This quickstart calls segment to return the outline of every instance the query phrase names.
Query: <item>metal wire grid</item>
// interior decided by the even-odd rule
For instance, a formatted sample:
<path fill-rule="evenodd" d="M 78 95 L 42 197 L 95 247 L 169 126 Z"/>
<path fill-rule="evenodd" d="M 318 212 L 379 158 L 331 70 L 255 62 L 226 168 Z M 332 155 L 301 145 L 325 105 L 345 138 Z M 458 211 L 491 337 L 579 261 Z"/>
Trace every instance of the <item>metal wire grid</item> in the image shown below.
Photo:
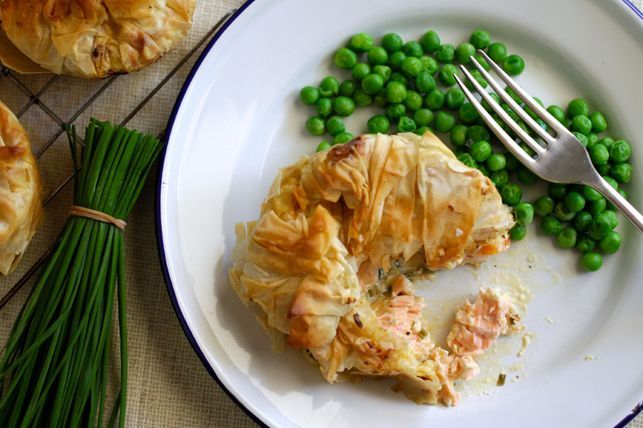
<path fill-rule="evenodd" d="M 47 151 L 66 130 L 67 126 L 74 124 L 75 122 L 120 76 L 115 75 L 103 81 L 99 88 L 72 114 L 69 120 L 65 121 L 42 101 L 42 98 L 52 86 L 61 77 L 57 76 L 51 77 L 40 89 L 34 92 L 24 84 L 16 73 L 2 66 L 1 71 L 24 95 L 28 97 L 28 102 L 15 115 L 20 119 L 34 105 L 38 107 L 58 125 L 56 131 L 39 150 L 34 152 L 35 159 L 40 159 Z M 234 9 L 227 12 L 178 62 L 165 76 L 125 117 L 120 123 L 121 127 L 127 125 L 170 80 L 217 32 L 221 27 L 236 11 Z M 24 285 L 36 274 L 47 259 L 53 248 L 50 248 L 30 266 L 28 270 L 12 285 L 10 289 L 0 300 L 0 311 L 4 308 Z M 43 204 L 45 208 L 56 196 L 71 183 L 75 173 L 73 169 L 60 184 L 43 199 Z M 157 137 L 164 138 L 166 131 L 162 131 Z M 76 135 L 79 141 L 83 141 Z"/>

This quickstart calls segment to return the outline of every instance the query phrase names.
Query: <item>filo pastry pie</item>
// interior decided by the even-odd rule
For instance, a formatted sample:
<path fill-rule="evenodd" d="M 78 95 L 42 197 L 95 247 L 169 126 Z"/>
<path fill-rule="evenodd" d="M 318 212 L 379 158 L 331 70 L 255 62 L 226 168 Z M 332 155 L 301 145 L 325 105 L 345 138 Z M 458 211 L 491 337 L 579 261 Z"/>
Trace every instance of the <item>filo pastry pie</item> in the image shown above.
<path fill-rule="evenodd" d="M 0 36 L 0 58 L 5 65 L 20 72 L 49 72 L 87 78 L 101 78 L 118 73 L 127 73 L 139 70 L 156 61 L 184 37 L 190 28 L 196 0 L 0 0 L 0 18 L 4 34 Z"/>
<path fill-rule="evenodd" d="M 0 102 L 0 273 L 7 274 L 14 270 L 28 246 L 42 217 L 41 185 L 38 171 L 26 132 L 17 119 L 7 106 Z"/>
<path fill-rule="evenodd" d="M 458 313 L 444 350 L 434 344 L 422 321 L 423 298 L 415 295 L 409 275 L 420 270 L 450 269 L 463 263 L 475 262 L 509 248 L 508 231 L 514 224 L 511 213 L 488 178 L 458 161 L 450 150 L 433 134 L 417 135 L 408 133 L 396 135 L 363 135 L 350 142 L 299 160 L 293 165 L 281 170 L 262 206 L 259 221 L 237 225 L 237 241 L 229 274 L 233 288 L 244 302 L 260 307 L 258 318 L 280 349 L 285 343 L 304 350 L 317 361 L 324 377 L 330 382 L 345 379 L 353 380 L 361 375 L 395 377 L 397 381 L 396 388 L 418 403 L 456 404 L 458 397 L 452 382 L 477 374 L 475 357 L 490 346 L 498 336 L 517 330 L 519 317 L 508 298 L 495 289 L 482 290 L 474 303 L 465 303 Z"/>

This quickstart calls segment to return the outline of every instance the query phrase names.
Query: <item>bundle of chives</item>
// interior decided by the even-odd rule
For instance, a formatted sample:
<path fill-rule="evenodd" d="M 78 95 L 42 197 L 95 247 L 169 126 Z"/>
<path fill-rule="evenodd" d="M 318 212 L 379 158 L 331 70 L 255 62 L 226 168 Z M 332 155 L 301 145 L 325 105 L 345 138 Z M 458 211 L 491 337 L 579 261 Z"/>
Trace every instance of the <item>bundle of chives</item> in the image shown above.
<path fill-rule="evenodd" d="M 114 424 L 118 413 L 120 427 L 124 426 L 127 379 L 127 338 L 125 302 L 124 247 L 122 230 L 113 224 L 75 214 L 69 218 L 53 252 L 42 271 L 12 330 L 0 361 L 0 420 L 3 427 L 81 427 L 101 426 L 106 416 L 104 412 L 114 309 L 114 301 L 117 295 L 120 339 L 120 391 L 108 424 Z M 106 214 L 112 220 L 126 218 L 139 196 L 149 170 L 161 147 L 159 139 L 92 119 L 86 131 L 81 169 L 76 173 L 74 206 Z M 75 164 L 77 160 L 75 138 L 69 137 Z M 116 225 L 125 223 L 115 220 Z"/>

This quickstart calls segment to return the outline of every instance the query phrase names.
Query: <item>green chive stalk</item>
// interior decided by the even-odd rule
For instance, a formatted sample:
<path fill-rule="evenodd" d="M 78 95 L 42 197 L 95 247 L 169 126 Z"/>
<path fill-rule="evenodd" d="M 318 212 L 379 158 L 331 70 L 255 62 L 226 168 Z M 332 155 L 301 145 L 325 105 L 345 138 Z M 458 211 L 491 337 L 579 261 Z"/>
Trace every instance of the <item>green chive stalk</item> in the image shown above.
<path fill-rule="evenodd" d="M 119 392 L 107 425 L 125 425 L 128 365 L 123 231 L 114 225 L 85 217 L 71 216 L 67 221 L 55 249 L 40 274 L 29 297 L 18 316 L 0 359 L 0 419 L 2 427 L 101 427 L 107 414 L 105 410 L 115 306 L 117 305 L 120 342 L 120 379 Z M 142 190 L 145 179 L 162 146 L 157 138 L 92 119 L 86 130 L 82 155 L 82 167 L 78 168 L 78 150 L 74 132 L 69 132 L 72 155 L 78 171 L 75 177 L 74 205 L 106 213 L 116 219 L 126 219 Z"/>

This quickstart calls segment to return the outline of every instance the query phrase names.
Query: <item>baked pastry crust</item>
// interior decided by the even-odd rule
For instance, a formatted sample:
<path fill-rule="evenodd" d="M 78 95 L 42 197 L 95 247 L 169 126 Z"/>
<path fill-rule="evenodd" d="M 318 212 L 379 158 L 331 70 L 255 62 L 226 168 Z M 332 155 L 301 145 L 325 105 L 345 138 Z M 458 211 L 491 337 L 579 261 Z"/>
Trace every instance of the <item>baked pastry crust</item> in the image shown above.
<path fill-rule="evenodd" d="M 37 167 L 26 132 L 13 113 L 9 110 L 7 106 L 0 102 L 0 273 L 7 274 L 13 271 L 22 257 L 40 222 L 43 214 L 40 178 Z"/>
<path fill-rule="evenodd" d="M 512 214 L 489 179 L 477 170 L 462 164 L 436 136 L 430 133 L 420 136 L 408 133 L 396 135 L 363 135 L 348 143 L 300 160 L 293 165 L 281 170 L 262 206 L 259 221 L 237 225 L 237 239 L 230 276 L 232 286 L 245 303 L 257 305 L 261 310 L 259 319 L 278 345 L 286 343 L 307 350 L 319 364 L 323 375 L 331 383 L 346 375 L 393 376 L 398 379 L 399 389 L 417 402 L 455 404 L 458 398 L 453 389 L 453 380 L 470 376 L 477 368 L 473 358 L 501 334 L 507 333 L 506 318 L 515 311 L 495 293 L 479 304 L 470 324 L 456 326 L 451 338 L 452 353 L 435 346 L 422 327 L 421 312 L 425 302 L 413 293 L 411 283 L 401 274 L 419 269 L 439 270 L 477 261 L 509 247 L 508 231 L 514 224 Z M 479 337 L 477 329 L 480 316 L 490 323 Z M 493 323 L 484 308 L 493 308 Z"/>
<path fill-rule="evenodd" d="M 189 30 L 196 0 L 1 0 L 0 5 L 0 20 L 7 39 L 32 62 L 32 66 L 8 46 L 0 49 L 3 61 L 8 66 L 16 65 L 17 71 L 37 72 L 39 67 L 54 73 L 87 78 L 103 78 L 116 73 L 127 73 L 139 70 L 156 61 L 173 47 Z"/>

